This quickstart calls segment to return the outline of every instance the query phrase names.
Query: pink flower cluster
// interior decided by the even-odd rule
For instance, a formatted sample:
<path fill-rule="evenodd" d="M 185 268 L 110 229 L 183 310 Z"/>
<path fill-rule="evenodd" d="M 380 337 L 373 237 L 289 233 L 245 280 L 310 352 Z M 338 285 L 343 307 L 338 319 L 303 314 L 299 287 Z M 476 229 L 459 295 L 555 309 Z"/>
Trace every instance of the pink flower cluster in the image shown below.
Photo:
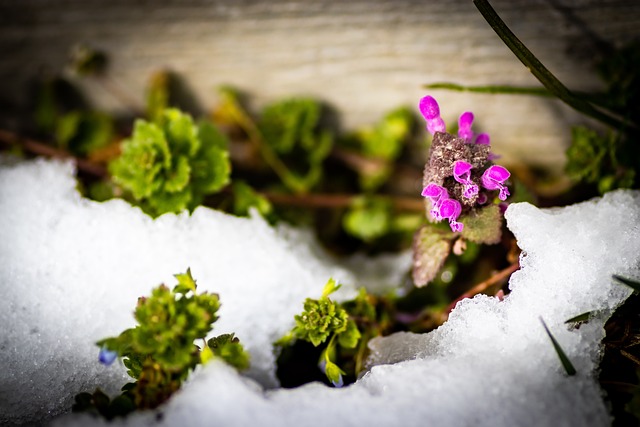
<path fill-rule="evenodd" d="M 475 135 L 471 128 L 474 117 L 471 112 L 464 112 L 459 119 L 458 139 L 446 133 L 445 125 L 440 115 L 439 106 L 433 97 L 427 96 L 420 100 L 419 109 L 427 123 L 427 130 L 434 135 L 430 160 L 425 171 L 425 186 L 421 195 L 429 199 L 432 207 L 429 213 L 434 220 L 439 221 L 447 218 L 452 231 L 461 232 L 465 226 L 457 221 L 463 210 L 463 205 L 468 208 L 487 203 L 489 199 L 487 191 L 499 190 L 498 198 L 504 201 L 510 194 L 505 182 L 511 175 L 505 167 L 490 164 L 493 157 L 489 151 L 490 137 L 484 133 Z M 451 192 L 458 196 L 452 197 Z"/>

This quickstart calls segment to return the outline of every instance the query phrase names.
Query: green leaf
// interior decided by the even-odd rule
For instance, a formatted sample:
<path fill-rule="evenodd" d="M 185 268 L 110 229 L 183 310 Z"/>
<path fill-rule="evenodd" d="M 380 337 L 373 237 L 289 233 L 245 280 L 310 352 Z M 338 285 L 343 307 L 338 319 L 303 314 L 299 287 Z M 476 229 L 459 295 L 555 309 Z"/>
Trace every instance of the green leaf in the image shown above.
<path fill-rule="evenodd" d="M 175 286 L 173 292 L 178 293 L 185 294 L 189 292 L 196 292 L 197 287 L 196 283 L 191 274 L 190 268 L 189 267 L 185 273 L 173 275 L 178 280 L 178 284 Z"/>
<path fill-rule="evenodd" d="M 184 156 L 177 157 L 174 157 L 174 164 L 170 171 L 167 171 L 167 175 L 164 184 L 163 189 L 169 193 L 176 193 L 184 190 L 188 184 L 190 179 L 191 169 L 188 158 Z"/>
<path fill-rule="evenodd" d="M 172 153 L 186 155 L 192 158 L 200 148 L 201 142 L 198 138 L 198 130 L 193 121 L 190 115 L 186 114 L 175 108 L 170 108 L 164 111 L 162 121 L 164 134 L 171 143 Z"/>
<path fill-rule="evenodd" d="M 231 166 L 228 151 L 222 149 L 207 142 L 203 142 L 203 146 L 191 163 L 192 171 L 192 178 L 194 190 L 203 195 L 214 193 L 224 188 L 230 182 Z"/>
<path fill-rule="evenodd" d="M 576 370 L 569 359 L 564 352 L 559 344 L 550 331 L 546 324 L 542 318 L 539 318 L 546 332 L 549 337 L 567 375 L 572 376 L 576 374 Z"/>
<path fill-rule="evenodd" d="M 500 242 L 502 225 L 502 215 L 497 205 L 489 205 L 471 212 L 460 220 L 465 225 L 462 233 L 462 237 L 467 240 L 477 243 L 488 244 L 495 244 Z"/>
<path fill-rule="evenodd" d="M 365 241 L 368 242 L 387 234 L 390 230 L 392 215 L 392 205 L 387 199 L 379 197 L 370 197 L 363 196 L 354 198 L 348 210 L 343 217 L 343 227 L 348 233 Z"/>
<path fill-rule="evenodd" d="M 198 136 L 201 141 L 205 145 L 212 147 L 216 147 L 224 151 L 227 151 L 229 143 L 227 137 L 223 134 L 220 131 L 214 124 L 209 121 L 205 120 L 201 120 L 198 125 Z"/>
<path fill-rule="evenodd" d="M 425 225 L 415 234 L 413 245 L 413 270 L 412 275 L 415 286 L 420 287 L 424 286 L 434 279 L 442 267 L 450 252 L 451 244 L 451 233 L 441 231 L 429 225 Z"/>
<path fill-rule="evenodd" d="M 288 189 L 296 193 L 306 193 L 321 180 L 322 174 L 322 164 L 330 152 L 333 145 L 332 133 L 318 128 L 321 112 L 320 104 L 311 99 L 299 98 L 281 101 L 265 107 L 257 126 L 259 132 L 254 132 L 254 137 L 261 135 L 259 142 L 261 153 L 265 160 L 279 177 Z"/>
<path fill-rule="evenodd" d="M 266 143 L 270 145 L 277 153 L 284 154 L 292 152 L 297 145 L 301 145 L 308 149 L 313 149 L 313 134 L 320 115 L 320 106 L 315 100 L 301 98 L 299 99 L 289 99 L 271 104 L 264 108 L 258 125 L 264 137 Z"/>
<path fill-rule="evenodd" d="M 623 277 L 618 275 L 612 275 L 613 279 L 620 283 L 621 283 L 631 288 L 636 292 L 640 292 L 640 281 Z"/>
<path fill-rule="evenodd" d="M 76 111 L 72 111 L 59 117 L 56 123 L 55 135 L 58 145 L 62 148 L 80 156 L 84 156 L 96 150 L 107 146 L 111 141 L 113 137 L 114 131 L 113 121 L 109 115 L 95 112 Z"/>
<path fill-rule="evenodd" d="M 566 324 L 577 323 L 585 323 L 592 319 L 596 313 L 597 312 L 591 311 L 577 315 L 565 321 Z"/>
<path fill-rule="evenodd" d="M 322 297 L 322 298 L 326 298 L 327 297 L 331 294 L 337 291 L 341 286 L 341 285 L 336 282 L 333 278 L 330 278 L 323 288 Z"/>
<path fill-rule="evenodd" d="M 361 337 L 361 334 L 354 320 L 350 320 L 347 322 L 347 326 L 346 330 L 338 335 L 338 341 L 339 345 L 345 348 L 355 348 L 357 345 Z"/>
<path fill-rule="evenodd" d="M 593 183 L 599 179 L 602 172 L 604 159 L 607 153 L 607 144 L 605 139 L 599 136 L 597 132 L 582 126 L 577 126 L 572 129 L 572 142 L 566 153 L 567 159 L 566 171 L 569 176 L 575 179 Z"/>
<path fill-rule="evenodd" d="M 113 417 L 123 417 L 136 410 L 136 407 L 134 403 L 131 398 L 126 395 L 119 395 L 114 398 L 111 402 L 108 410 L 110 415 L 106 418 Z"/>
<path fill-rule="evenodd" d="M 410 110 L 403 108 L 399 108 L 386 114 L 385 117 L 370 130 L 365 129 L 360 131 L 357 135 L 362 145 L 363 154 L 387 160 L 395 160 L 400 153 L 403 146 L 410 135 L 412 127 L 414 123 L 414 117 Z"/>
<path fill-rule="evenodd" d="M 326 358 L 325 374 L 329 380 L 335 385 L 342 384 L 342 375 L 345 375 L 345 372 L 341 369 L 334 363 L 327 359 Z"/>
<path fill-rule="evenodd" d="M 250 355 L 245 351 L 238 338 L 232 333 L 230 334 L 224 334 L 214 338 L 210 339 L 207 343 L 214 356 L 222 358 L 227 363 L 241 371 L 249 368 L 250 364 Z"/>
<path fill-rule="evenodd" d="M 209 346 L 206 346 L 201 350 L 200 355 L 200 362 L 204 365 L 205 365 L 215 357 L 214 353 L 213 352 Z"/>
<path fill-rule="evenodd" d="M 273 207 L 268 199 L 254 191 L 245 181 L 235 181 L 233 184 L 234 202 L 233 209 L 234 214 L 240 216 L 248 216 L 250 208 L 255 208 L 262 216 L 266 218 L 271 216 L 273 212 Z"/>

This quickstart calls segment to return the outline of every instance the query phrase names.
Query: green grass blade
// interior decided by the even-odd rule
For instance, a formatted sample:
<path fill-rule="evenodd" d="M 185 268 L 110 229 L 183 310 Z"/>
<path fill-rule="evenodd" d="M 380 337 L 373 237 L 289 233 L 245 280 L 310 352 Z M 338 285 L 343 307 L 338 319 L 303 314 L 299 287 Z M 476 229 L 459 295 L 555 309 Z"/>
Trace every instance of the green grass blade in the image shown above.
<path fill-rule="evenodd" d="M 559 344 L 550 331 L 543 319 L 540 316 L 540 320 L 545 330 L 551 341 L 557 354 L 568 376 L 574 376 L 577 372 L 573 365 Z"/>
<path fill-rule="evenodd" d="M 444 82 L 436 82 L 438 83 L 427 84 L 423 86 L 426 89 L 443 89 L 452 91 L 494 94 L 526 95 L 530 95 L 546 97 L 554 97 L 554 95 L 545 88 L 537 87 L 522 87 L 503 85 L 470 86 L 466 86 L 454 83 Z"/>
<path fill-rule="evenodd" d="M 616 275 L 612 275 L 613 279 L 627 286 L 632 288 L 635 292 L 640 292 L 640 282 L 620 276 Z"/>
<path fill-rule="evenodd" d="M 565 321 L 565 324 L 567 324 L 585 322 L 589 320 L 595 315 L 595 311 L 590 311 L 578 315 L 569 319 Z"/>

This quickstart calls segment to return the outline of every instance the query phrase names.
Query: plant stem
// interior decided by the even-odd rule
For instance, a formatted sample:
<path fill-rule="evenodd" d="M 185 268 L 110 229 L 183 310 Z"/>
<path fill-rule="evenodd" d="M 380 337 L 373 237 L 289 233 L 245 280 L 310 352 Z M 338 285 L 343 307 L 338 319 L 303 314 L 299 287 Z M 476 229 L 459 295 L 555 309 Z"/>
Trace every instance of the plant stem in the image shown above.
<path fill-rule="evenodd" d="M 327 194 L 329 193 L 301 194 L 297 195 L 263 192 L 261 195 L 265 197 L 274 204 L 311 208 L 344 208 L 349 206 L 358 195 L 348 194 Z M 391 203 L 396 210 L 403 211 L 421 212 L 425 210 L 423 198 L 384 196 L 388 197 Z"/>
<path fill-rule="evenodd" d="M 509 277 L 509 276 L 519 268 L 519 262 L 515 262 L 506 268 L 498 272 L 484 281 L 476 285 L 472 288 L 460 296 L 450 304 L 450 308 L 449 311 L 455 307 L 456 303 L 463 299 L 472 297 L 477 294 L 483 292 L 490 287 Z"/>
<path fill-rule="evenodd" d="M 576 110 L 616 129 L 628 128 L 629 127 L 638 128 L 635 124 L 629 122 L 619 118 L 611 113 L 597 109 L 590 103 L 573 93 L 556 78 L 515 35 L 508 27 L 491 6 L 487 0 L 473 0 L 475 5 L 482 15 L 492 28 L 507 46 L 516 56 L 543 85 L 549 92 Z"/>
<path fill-rule="evenodd" d="M 266 143 L 260 130 L 249 116 L 244 110 L 238 101 L 231 94 L 223 95 L 229 97 L 228 102 L 232 107 L 229 111 L 233 119 L 247 135 L 251 143 L 259 153 L 261 153 L 265 161 L 272 169 L 285 185 L 296 191 L 300 192 L 300 190 L 290 178 L 290 172 L 287 167 Z"/>
<path fill-rule="evenodd" d="M 107 176 L 107 170 L 103 166 L 86 159 L 77 158 L 68 152 L 64 150 L 52 147 L 43 143 L 27 138 L 20 137 L 15 133 L 5 130 L 0 129 L 0 143 L 9 146 L 18 145 L 26 151 L 33 154 L 47 157 L 73 160 L 76 165 L 77 169 L 88 174 L 101 178 Z"/>
<path fill-rule="evenodd" d="M 14 133 L 0 128 L 0 143 L 8 147 L 17 145 L 26 151 L 33 154 L 46 157 L 72 160 L 80 171 L 99 178 L 104 178 L 108 176 L 108 170 L 102 165 L 87 159 L 79 158 L 66 151 L 32 139 L 21 137 Z M 350 194 L 300 194 L 296 195 L 265 192 L 258 193 L 274 204 L 310 208 L 347 208 L 358 195 Z M 395 209 L 399 211 L 422 212 L 424 208 L 424 202 L 422 198 L 408 197 L 384 196 L 388 198 Z"/>

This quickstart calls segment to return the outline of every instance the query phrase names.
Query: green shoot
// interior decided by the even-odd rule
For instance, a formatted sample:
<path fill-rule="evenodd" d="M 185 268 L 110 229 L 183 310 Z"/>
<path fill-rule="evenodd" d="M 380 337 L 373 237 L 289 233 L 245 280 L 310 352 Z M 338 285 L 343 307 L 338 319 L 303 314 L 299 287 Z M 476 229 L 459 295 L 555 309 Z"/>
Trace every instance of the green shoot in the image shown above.
<path fill-rule="evenodd" d="M 559 344 L 550 331 L 543 319 L 540 316 L 540 320 L 545 330 L 551 341 L 556 352 L 567 375 L 572 376 L 576 374 L 577 372 L 573 365 Z"/>

